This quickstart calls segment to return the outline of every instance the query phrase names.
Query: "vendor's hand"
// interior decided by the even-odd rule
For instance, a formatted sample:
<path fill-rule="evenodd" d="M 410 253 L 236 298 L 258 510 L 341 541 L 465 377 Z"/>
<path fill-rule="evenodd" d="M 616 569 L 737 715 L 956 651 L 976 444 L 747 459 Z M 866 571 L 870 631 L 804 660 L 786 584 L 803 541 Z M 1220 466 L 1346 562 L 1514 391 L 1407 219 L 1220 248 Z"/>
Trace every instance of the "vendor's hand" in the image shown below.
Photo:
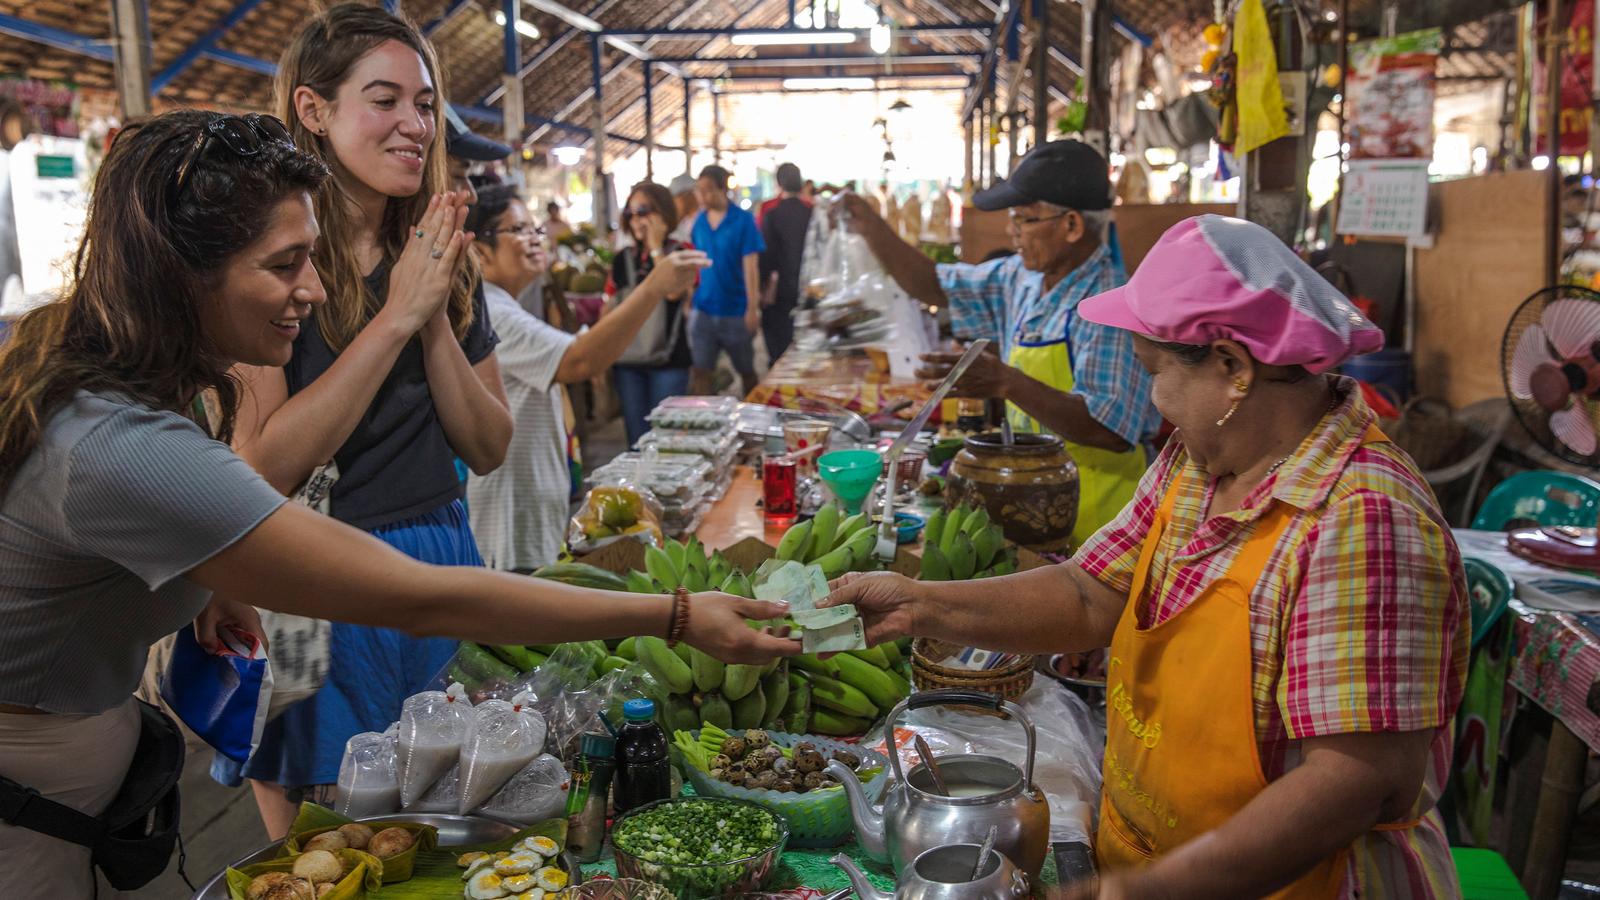
<path fill-rule="evenodd" d="M 419 222 L 409 231 L 404 248 L 391 271 L 381 316 L 390 318 L 408 333 L 416 333 L 445 311 L 450 292 L 470 239 L 461 229 L 467 215 L 467 204 L 461 194 L 445 193 L 434 196 Z"/>
<path fill-rule="evenodd" d="M 1010 367 L 1004 364 L 995 353 L 986 351 L 977 356 L 950 391 L 953 396 L 986 398 L 1005 396 Z M 962 353 L 934 352 L 925 354 L 920 357 L 923 364 L 915 373 L 915 377 L 929 382 L 931 388 L 945 377 L 962 357 Z"/>
<path fill-rule="evenodd" d="M 918 583 L 898 573 L 879 572 L 875 573 L 850 573 L 830 582 L 830 595 L 816 605 L 821 609 L 850 603 L 854 605 L 865 625 L 867 645 L 873 646 L 916 634 L 915 608 L 918 604 Z"/>
<path fill-rule="evenodd" d="M 709 257 L 704 252 L 693 250 L 679 250 L 661 257 L 653 267 L 641 286 L 648 286 L 652 289 L 659 289 L 662 297 L 672 297 L 681 295 L 693 288 L 701 271 L 711 265 Z"/>
<path fill-rule="evenodd" d="M 748 304 L 745 316 L 745 324 L 749 334 L 753 337 L 759 333 L 761 324 L 761 307 L 757 304 Z"/>
<path fill-rule="evenodd" d="M 248 604 L 223 598 L 214 593 L 211 599 L 194 622 L 196 640 L 202 648 L 215 653 L 223 649 L 223 639 L 231 636 L 229 628 L 255 635 L 260 639 L 263 648 L 267 649 L 267 637 L 257 610 Z"/>
<path fill-rule="evenodd" d="M 761 621 L 781 618 L 789 613 L 787 604 L 745 599 L 718 592 L 708 592 L 692 595 L 689 621 L 683 640 L 690 645 L 726 663 L 761 664 L 774 658 L 799 655 L 801 644 L 785 634 L 775 633 L 770 629 L 756 630 L 747 625 L 747 620 Z"/>

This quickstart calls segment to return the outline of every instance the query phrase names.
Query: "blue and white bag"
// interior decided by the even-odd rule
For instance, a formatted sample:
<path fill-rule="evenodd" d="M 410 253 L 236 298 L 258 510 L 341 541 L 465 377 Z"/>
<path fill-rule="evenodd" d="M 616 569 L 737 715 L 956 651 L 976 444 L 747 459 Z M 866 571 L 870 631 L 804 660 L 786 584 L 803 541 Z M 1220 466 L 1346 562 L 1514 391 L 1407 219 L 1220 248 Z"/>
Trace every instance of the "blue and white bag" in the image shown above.
<path fill-rule="evenodd" d="M 266 648 L 257 636 L 234 628 L 219 654 L 200 646 L 192 627 L 185 627 L 176 634 L 171 658 L 161 683 L 161 694 L 167 705 L 192 731 L 222 755 L 243 765 L 257 749 L 266 723 L 273 692 L 273 676 Z"/>

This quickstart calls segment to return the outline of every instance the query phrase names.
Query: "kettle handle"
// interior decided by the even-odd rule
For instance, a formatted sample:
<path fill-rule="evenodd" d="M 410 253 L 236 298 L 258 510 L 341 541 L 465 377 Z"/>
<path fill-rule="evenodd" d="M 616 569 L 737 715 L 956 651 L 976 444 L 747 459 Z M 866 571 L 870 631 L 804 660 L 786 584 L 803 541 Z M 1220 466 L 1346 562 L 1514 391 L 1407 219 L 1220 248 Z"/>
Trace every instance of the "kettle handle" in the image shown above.
<path fill-rule="evenodd" d="M 896 737 L 896 724 L 905 711 L 943 705 L 960 706 L 974 706 L 999 712 L 1017 721 L 1024 729 L 1027 749 L 1024 773 L 1024 783 L 1027 789 L 1032 790 L 1036 753 L 1036 731 L 1032 722 L 1018 705 L 993 694 L 955 689 L 945 689 L 917 693 L 896 705 L 887 717 L 885 726 L 890 765 L 895 779 L 903 783 L 905 778 L 900 762 Z"/>

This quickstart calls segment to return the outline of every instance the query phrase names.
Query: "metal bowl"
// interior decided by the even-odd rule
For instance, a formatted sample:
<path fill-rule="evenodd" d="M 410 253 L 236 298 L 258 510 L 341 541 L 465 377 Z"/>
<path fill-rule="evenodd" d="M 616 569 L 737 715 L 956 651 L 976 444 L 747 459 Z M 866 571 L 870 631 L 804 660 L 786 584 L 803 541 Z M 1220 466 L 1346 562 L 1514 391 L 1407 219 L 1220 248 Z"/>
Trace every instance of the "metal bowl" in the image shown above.
<path fill-rule="evenodd" d="M 437 814 L 407 814 L 403 813 L 359 819 L 355 821 L 370 824 L 391 823 L 411 823 L 434 826 L 438 831 L 438 840 L 440 848 L 488 843 L 508 838 L 526 826 L 486 817 Z M 225 876 L 226 868 L 238 868 L 279 858 L 284 841 L 277 841 L 234 861 L 208 881 L 193 895 L 192 900 L 230 900 Z M 575 865 L 569 865 L 564 853 L 561 865 L 570 872 L 577 870 Z"/>
<path fill-rule="evenodd" d="M 628 878 L 602 879 L 569 888 L 559 895 L 561 900 L 674 900 L 672 893 L 664 886 L 643 880 Z"/>
<path fill-rule="evenodd" d="M 688 803 L 719 803 L 748 805 L 771 817 L 780 833 L 777 841 L 769 848 L 750 856 L 722 863 L 706 864 L 678 864 L 656 863 L 638 858 L 613 844 L 617 873 L 624 878 L 634 878 L 661 884 L 680 900 L 703 900 L 733 896 L 760 890 L 776 871 L 789 837 L 789 829 L 782 816 L 758 804 L 739 799 L 694 797 L 662 800 L 636 808 L 618 819 L 612 830 L 614 834 L 628 818 L 666 805 Z"/>

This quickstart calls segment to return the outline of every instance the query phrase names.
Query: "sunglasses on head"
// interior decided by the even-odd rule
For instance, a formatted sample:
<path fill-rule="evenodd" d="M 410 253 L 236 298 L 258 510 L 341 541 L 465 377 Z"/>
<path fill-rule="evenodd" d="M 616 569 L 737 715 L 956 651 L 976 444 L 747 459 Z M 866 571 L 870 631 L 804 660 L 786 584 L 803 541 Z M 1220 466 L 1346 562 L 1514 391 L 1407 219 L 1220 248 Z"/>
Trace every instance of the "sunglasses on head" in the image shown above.
<path fill-rule="evenodd" d="M 196 163 L 201 159 L 213 140 L 218 141 L 239 157 L 248 158 L 257 155 L 266 145 L 274 143 L 293 149 L 295 145 L 292 136 L 282 121 L 273 116 L 253 113 L 244 116 L 222 115 L 213 118 L 201 129 L 176 174 L 174 196 L 181 196 Z"/>
<path fill-rule="evenodd" d="M 628 211 L 632 216 L 639 217 L 643 217 L 656 213 L 653 207 L 644 206 L 642 207 L 633 207 Z"/>

